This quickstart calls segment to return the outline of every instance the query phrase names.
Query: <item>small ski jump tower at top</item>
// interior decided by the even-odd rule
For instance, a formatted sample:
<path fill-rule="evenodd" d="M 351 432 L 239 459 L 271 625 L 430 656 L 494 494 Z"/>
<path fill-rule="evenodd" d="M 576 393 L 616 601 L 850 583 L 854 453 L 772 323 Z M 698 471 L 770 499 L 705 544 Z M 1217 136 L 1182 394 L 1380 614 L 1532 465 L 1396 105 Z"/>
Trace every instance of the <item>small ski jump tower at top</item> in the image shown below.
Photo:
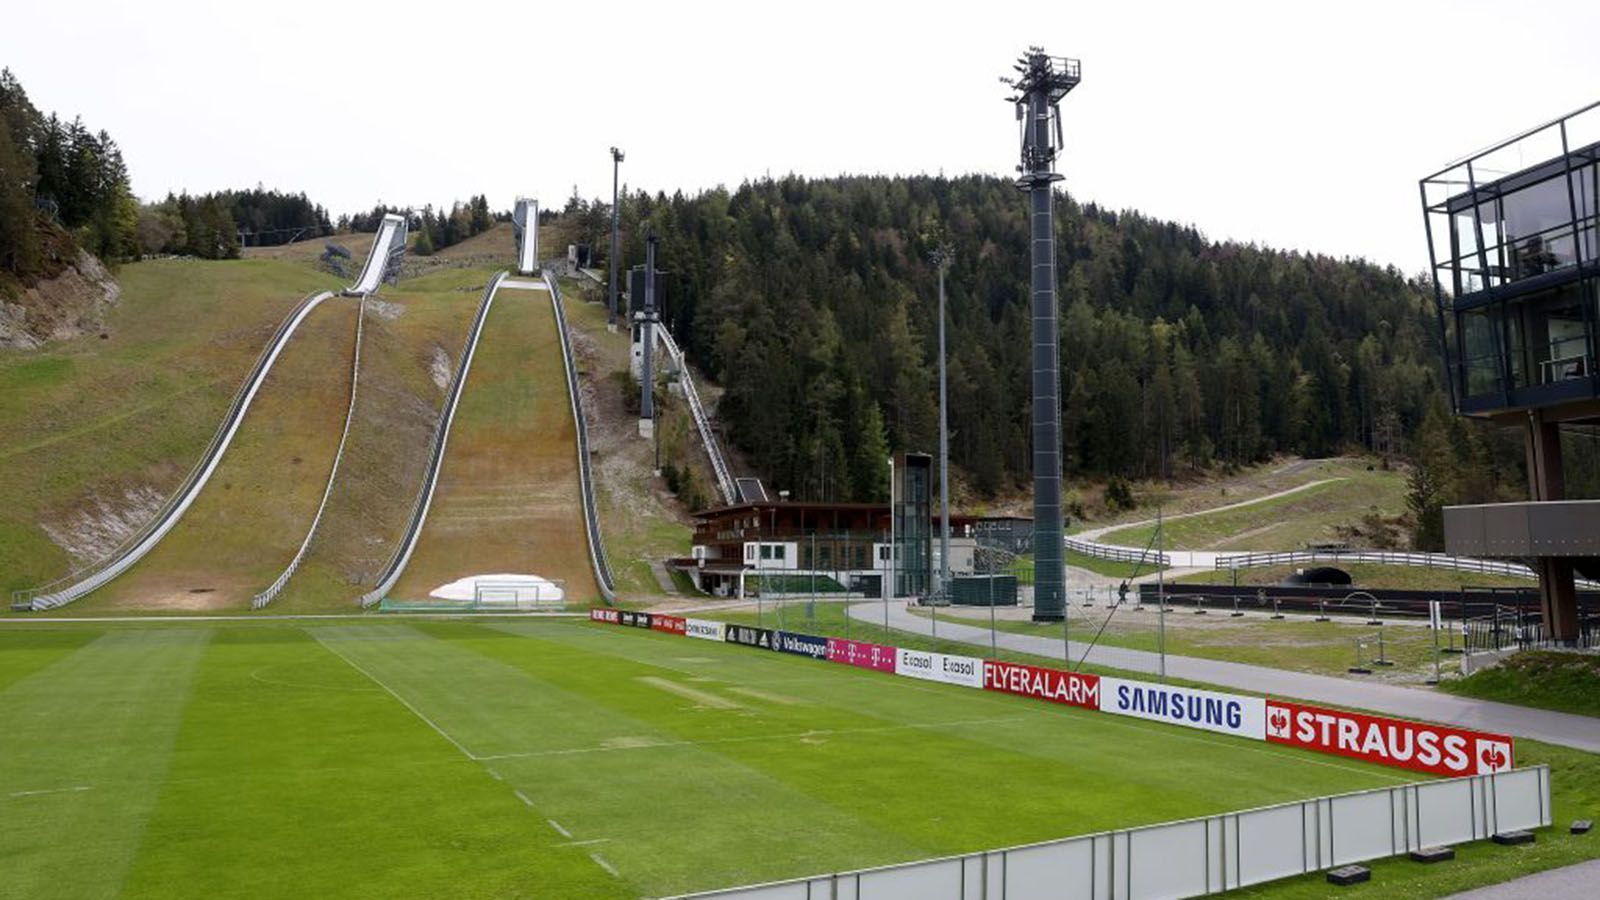
<path fill-rule="evenodd" d="M 1053 210 L 1053 184 L 1063 177 L 1051 170 L 1063 143 L 1059 103 L 1080 82 L 1079 60 L 1048 56 L 1041 47 L 1031 47 L 1014 65 L 1017 75 L 1000 79 L 1015 91 L 1008 101 L 1014 103 L 1022 137 L 1018 187 L 1029 194 L 1031 217 L 1031 299 L 1033 330 L 1032 437 L 1034 477 L 1034 620 L 1059 622 L 1065 615 L 1065 577 L 1063 553 L 1062 474 L 1062 443 L 1060 427 L 1060 367 Z"/>
<path fill-rule="evenodd" d="M 538 268 L 538 227 L 539 211 L 537 199 L 518 197 L 515 203 L 513 215 L 513 225 L 518 247 L 518 273 L 525 276 L 535 274 Z"/>

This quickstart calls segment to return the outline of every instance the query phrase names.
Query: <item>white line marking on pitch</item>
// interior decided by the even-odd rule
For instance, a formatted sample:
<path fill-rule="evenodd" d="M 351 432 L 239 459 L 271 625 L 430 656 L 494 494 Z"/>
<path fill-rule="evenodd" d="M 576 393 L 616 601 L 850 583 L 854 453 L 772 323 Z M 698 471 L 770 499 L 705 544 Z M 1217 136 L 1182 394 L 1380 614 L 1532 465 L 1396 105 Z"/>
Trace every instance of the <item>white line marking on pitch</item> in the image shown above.
<path fill-rule="evenodd" d="M 597 853 L 589 853 L 590 858 L 598 865 L 614 877 L 621 878 L 619 871 Z"/>
<path fill-rule="evenodd" d="M 326 642 L 318 635 L 312 634 L 318 643 L 387 692 L 470 760 L 477 761 L 481 758 L 474 754 L 394 690 Z"/>
<path fill-rule="evenodd" d="M 514 792 L 515 796 L 531 809 L 534 805 L 533 801 L 519 789 L 515 789 Z"/>
<path fill-rule="evenodd" d="M 565 838 L 570 840 L 574 837 L 570 832 L 559 823 L 552 819 L 547 819 L 548 824 Z"/>
<path fill-rule="evenodd" d="M 576 841 L 571 841 L 561 845 L 562 846 L 574 847 L 589 846 L 609 842 L 609 838 L 597 838 L 588 840 Z"/>
<path fill-rule="evenodd" d="M 69 787 L 21 791 L 10 793 L 8 797 L 15 798 L 48 795 L 63 793 L 71 793 L 88 791 L 93 789 L 92 786 L 73 786 Z"/>

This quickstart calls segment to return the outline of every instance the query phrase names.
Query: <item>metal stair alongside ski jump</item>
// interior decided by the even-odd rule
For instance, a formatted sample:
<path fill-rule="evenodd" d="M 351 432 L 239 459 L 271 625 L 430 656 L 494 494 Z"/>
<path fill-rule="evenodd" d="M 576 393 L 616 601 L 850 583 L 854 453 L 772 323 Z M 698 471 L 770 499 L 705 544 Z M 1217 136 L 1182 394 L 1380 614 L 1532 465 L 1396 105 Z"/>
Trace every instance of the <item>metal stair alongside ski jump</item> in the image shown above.
<path fill-rule="evenodd" d="M 678 370 L 680 380 L 694 420 L 714 472 L 718 487 L 726 503 L 733 504 L 738 498 L 735 481 L 726 463 L 689 371 L 685 357 L 667 329 L 656 327 L 655 332 L 660 338 L 669 356 Z"/>
<path fill-rule="evenodd" d="M 216 469 L 278 357 L 302 323 L 320 304 L 335 295 L 320 291 L 303 299 L 281 322 L 234 397 L 221 424 L 195 466 L 176 490 L 150 520 L 99 561 L 78 569 L 47 584 L 13 593 L 13 609 L 41 611 L 59 607 L 72 602 L 103 586 L 126 571 L 152 550 L 178 522 L 204 488 Z"/>
<path fill-rule="evenodd" d="M 615 582 L 606 552 L 600 527 L 594 488 L 586 423 L 573 352 L 564 313 L 564 305 L 557 282 L 550 271 L 546 270 L 542 275 L 550 293 L 558 328 L 566 375 L 569 398 L 577 436 L 576 447 L 583 505 L 591 562 L 602 597 L 608 604 L 615 602 Z"/>

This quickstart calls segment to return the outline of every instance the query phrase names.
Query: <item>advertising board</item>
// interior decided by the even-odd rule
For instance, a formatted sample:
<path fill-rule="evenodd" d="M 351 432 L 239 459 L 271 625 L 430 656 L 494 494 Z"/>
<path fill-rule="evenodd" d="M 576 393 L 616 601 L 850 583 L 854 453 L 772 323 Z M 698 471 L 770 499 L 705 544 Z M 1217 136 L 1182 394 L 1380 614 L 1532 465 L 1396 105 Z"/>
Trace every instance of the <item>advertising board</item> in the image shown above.
<path fill-rule="evenodd" d="M 774 632 L 769 629 L 743 625 L 727 624 L 724 627 L 724 637 L 727 642 L 765 649 L 772 649 Z"/>
<path fill-rule="evenodd" d="M 1290 703 L 1276 700 L 1266 701 L 1266 740 L 1381 764 L 1448 776 L 1495 773 L 1513 768 L 1513 742 L 1510 736 Z"/>
<path fill-rule="evenodd" d="M 892 673 L 896 671 L 896 648 L 888 646 L 838 638 L 827 638 L 827 661 L 880 671 Z"/>
<path fill-rule="evenodd" d="M 685 633 L 686 621 L 683 617 L 659 614 L 654 614 L 651 620 L 651 629 L 681 635 Z"/>
<path fill-rule="evenodd" d="M 977 688 L 983 687 L 983 661 L 978 658 L 912 650 L 898 648 L 895 671 L 897 675 Z"/>
<path fill-rule="evenodd" d="M 620 614 L 618 610 L 609 608 L 592 608 L 590 611 L 590 617 L 592 621 L 605 622 L 615 624 L 620 623 Z"/>
<path fill-rule="evenodd" d="M 1100 679 L 1096 675 L 1062 671 L 1022 664 L 985 660 L 983 672 L 983 685 L 985 689 L 1038 698 L 1060 703 L 1098 710 L 1100 703 Z"/>
<path fill-rule="evenodd" d="M 776 631 L 773 650 L 820 659 L 826 659 L 828 642 L 826 638 L 792 632 Z"/>
<path fill-rule="evenodd" d="M 704 620 L 688 617 L 685 621 L 685 633 L 687 637 L 720 642 L 724 640 L 724 624 L 718 621 Z"/>
<path fill-rule="evenodd" d="M 1100 711 L 1108 713 L 1179 725 L 1260 740 L 1265 740 L 1266 702 L 1264 698 L 1243 696 L 1106 677 L 1100 679 Z"/>

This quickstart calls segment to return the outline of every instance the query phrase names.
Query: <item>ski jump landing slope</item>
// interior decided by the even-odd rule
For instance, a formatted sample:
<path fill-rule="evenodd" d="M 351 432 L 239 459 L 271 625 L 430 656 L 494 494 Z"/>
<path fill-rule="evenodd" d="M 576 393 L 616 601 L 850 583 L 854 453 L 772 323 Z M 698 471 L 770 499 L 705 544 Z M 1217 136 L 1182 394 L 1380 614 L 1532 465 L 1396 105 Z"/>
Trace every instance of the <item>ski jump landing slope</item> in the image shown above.
<path fill-rule="evenodd" d="M 362 296 L 375 293 L 386 278 L 394 274 L 403 255 L 408 234 L 408 226 L 405 217 L 389 213 L 384 217 L 362 270 L 356 282 L 344 292 L 348 296 Z"/>
<path fill-rule="evenodd" d="M 448 451 L 442 459 L 428 512 L 408 561 L 387 595 L 397 600 L 423 601 L 442 586 L 466 579 L 482 578 L 481 586 L 506 583 L 491 576 L 530 575 L 561 585 L 567 602 L 589 602 L 601 597 L 591 562 L 578 458 L 574 452 L 577 436 L 564 368 L 565 360 L 551 294 L 543 281 L 500 282 L 487 311 L 449 430 Z"/>
<path fill-rule="evenodd" d="M 268 420 L 298 409 L 306 398 L 295 395 L 313 378 L 331 393 L 343 396 L 347 386 L 340 379 L 326 380 L 326 356 L 349 346 L 340 336 L 342 330 L 334 322 L 313 336 L 329 346 L 302 351 L 299 341 L 291 348 L 291 339 L 332 294 L 324 291 L 304 298 L 283 320 L 237 391 L 214 437 L 204 450 L 199 461 L 167 501 L 146 524 L 100 560 L 54 582 L 13 596 L 13 607 L 37 612 L 63 606 L 109 585 L 154 551 L 202 497 L 202 492 L 225 465 L 223 458 L 246 423 L 247 414 L 263 403 L 274 408 L 249 421 Z M 300 465 L 325 467 L 333 454 L 319 454 L 311 443 L 274 445 L 271 439 L 283 433 L 277 421 L 261 421 L 244 430 L 268 436 L 268 440 L 256 442 L 271 456 L 275 445 L 287 457 L 278 461 L 293 468 L 279 475 L 298 474 Z M 239 472 L 220 479 L 229 496 L 209 505 L 221 516 L 206 528 L 227 527 L 230 511 L 252 516 L 257 510 L 248 508 L 254 498 L 265 502 L 290 499 L 280 485 L 267 485 L 260 498 L 241 496 L 245 493 L 243 483 L 234 483 Z M 211 582 L 183 588 L 169 585 L 199 602 L 216 589 Z M 304 377 L 288 379 L 295 384 L 278 384 L 268 378 L 284 368 L 284 361 Z M 354 328 L 355 308 L 343 309 Z M 282 565 L 289 558 L 266 563 L 269 568 Z M 218 535 L 210 535 L 198 542 L 202 546 Z M 302 525 L 310 516 L 310 509 L 298 521 Z M 348 363 L 341 361 L 340 370 L 349 371 Z M 337 420 L 331 426 L 337 434 Z"/>

